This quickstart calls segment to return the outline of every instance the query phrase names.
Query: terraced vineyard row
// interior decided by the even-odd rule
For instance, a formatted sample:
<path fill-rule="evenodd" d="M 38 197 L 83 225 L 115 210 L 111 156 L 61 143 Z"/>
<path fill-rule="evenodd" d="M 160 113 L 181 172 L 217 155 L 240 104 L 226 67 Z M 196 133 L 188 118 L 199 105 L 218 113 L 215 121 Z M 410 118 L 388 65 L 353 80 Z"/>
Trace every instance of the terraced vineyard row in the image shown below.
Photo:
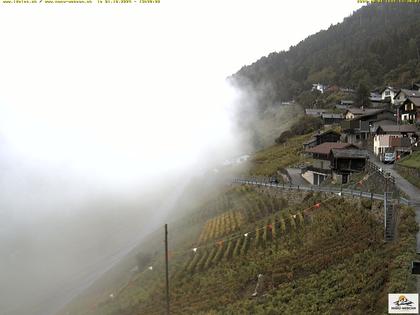
<path fill-rule="evenodd" d="M 395 291 L 406 290 L 407 280 L 398 276 L 406 271 L 406 262 L 410 260 L 405 249 L 398 253 L 399 247 L 389 245 L 382 242 L 382 225 L 378 223 L 378 208 L 365 206 L 358 201 L 337 197 L 320 199 L 315 196 L 303 200 L 300 205 L 291 206 L 266 216 L 254 222 L 246 222 L 234 232 L 199 245 L 194 250 L 180 251 L 171 262 L 173 269 L 171 277 L 171 313 L 176 314 L 270 314 L 328 313 L 330 309 L 339 314 L 344 314 L 354 309 L 361 314 L 371 313 L 371 305 L 382 299 L 385 287 L 390 287 Z M 136 282 L 139 286 L 144 285 L 150 288 L 146 291 L 139 290 L 136 296 L 125 299 L 123 294 L 117 297 L 121 307 L 105 314 L 119 315 L 140 314 L 154 315 L 163 313 L 165 309 L 164 283 L 161 269 L 156 268 Z M 257 297 L 253 298 L 259 274 L 263 274 L 264 279 L 259 287 Z M 406 239 L 398 246 L 410 246 L 407 242 L 408 231 L 399 235 Z M 401 216 L 403 224 L 413 221 L 414 211 L 410 217 Z M 101 311 L 114 302 L 99 306 Z M 263 298 L 268 299 L 263 307 L 259 302 Z M 319 305 L 313 303 L 315 298 L 320 301 Z M 370 293 L 366 296 L 367 287 Z"/>
<path fill-rule="evenodd" d="M 224 240 L 217 241 L 215 245 L 208 247 L 205 246 L 196 250 L 187 261 L 184 266 L 184 271 L 190 273 L 202 271 L 207 269 L 221 261 L 228 261 L 236 257 L 246 255 L 249 249 L 265 249 L 270 243 L 278 240 L 287 233 L 292 233 L 305 225 L 305 221 L 302 212 L 298 212 L 295 214 L 277 214 L 270 218 L 265 220 L 265 225 L 256 225 L 252 231 L 243 234 L 239 234 L 232 235 Z M 209 234 L 207 225 L 202 233 Z M 201 241 L 206 239 L 200 236 Z"/>
<path fill-rule="evenodd" d="M 201 244 L 213 239 L 222 237 L 235 231 L 243 224 L 245 220 L 243 215 L 241 211 L 228 211 L 214 218 L 207 221 L 201 234 L 200 235 L 198 243 Z"/>

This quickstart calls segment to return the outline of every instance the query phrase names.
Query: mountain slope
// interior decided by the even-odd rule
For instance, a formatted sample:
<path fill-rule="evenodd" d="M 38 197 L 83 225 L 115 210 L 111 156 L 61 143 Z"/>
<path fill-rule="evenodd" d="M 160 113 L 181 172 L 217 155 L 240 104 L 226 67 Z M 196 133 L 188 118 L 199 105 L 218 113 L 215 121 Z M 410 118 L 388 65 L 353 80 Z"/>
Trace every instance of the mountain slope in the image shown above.
<path fill-rule="evenodd" d="M 303 91 L 310 89 L 312 83 L 335 84 L 345 87 L 351 87 L 355 88 L 361 83 L 371 87 L 387 84 L 398 86 L 404 86 L 420 79 L 420 65 L 419 61 L 420 39 L 420 6 L 415 4 L 376 4 L 365 6 L 340 23 L 310 36 L 295 46 L 286 51 L 272 53 L 252 64 L 243 68 L 230 78 L 238 86 L 246 90 L 257 91 L 258 105 L 263 108 L 280 101 L 295 98 Z"/>

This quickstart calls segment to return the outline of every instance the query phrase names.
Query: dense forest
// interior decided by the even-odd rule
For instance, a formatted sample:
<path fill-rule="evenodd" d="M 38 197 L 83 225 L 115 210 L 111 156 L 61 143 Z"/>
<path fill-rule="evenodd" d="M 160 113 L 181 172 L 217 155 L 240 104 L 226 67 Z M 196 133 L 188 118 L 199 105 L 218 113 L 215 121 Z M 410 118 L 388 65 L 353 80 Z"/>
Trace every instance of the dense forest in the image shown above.
<path fill-rule="evenodd" d="M 420 80 L 420 31 L 420 6 L 416 4 L 372 4 L 364 7 L 345 19 L 343 22 L 310 36 L 287 51 L 274 52 L 250 65 L 244 67 L 229 79 L 245 91 L 252 91 L 260 109 L 263 110 L 269 106 L 285 100 L 296 99 L 311 88 L 313 83 L 318 83 L 356 89 L 362 84 L 371 89 L 385 85 L 389 85 L 398 87 L 409 86 L 415 81 Z"/>

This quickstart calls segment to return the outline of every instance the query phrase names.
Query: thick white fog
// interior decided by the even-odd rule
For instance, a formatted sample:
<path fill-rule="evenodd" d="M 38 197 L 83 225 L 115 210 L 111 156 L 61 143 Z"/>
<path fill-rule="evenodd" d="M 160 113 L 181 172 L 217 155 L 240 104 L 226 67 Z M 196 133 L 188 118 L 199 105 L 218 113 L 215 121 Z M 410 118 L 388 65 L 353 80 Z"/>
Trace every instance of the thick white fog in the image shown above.
<path fill-rule="evenodd" d="M 243 66 L 275 50 L 285 49 L 303 39 L 309 34 L 340 20 L 357 8 L 355 1 L 324 1 L 323 6 L 334 6 L 336 14 L 333 18 L 316 3 L 308 0 L 308 5 L 319 12 L 315 19 L 310 9 L 305 23 L 296 23 L 296 16 L 283 14 L 286 10 L 306 16 L 295 4 L 281 5 L 276 1 L 257 2 L 251 1 L 162 1 L 162 4 L 127 7 L 115 5 L 103 6 L 36 6 L 11 5 L 0 8 L 0 207 L 0 314 L 49 315 L 77 294 L 138 243 L 143 236 L 161 224 L 185 186 L 191 178 L 222 162 L 224 158 L 248 152 L 249 148 L 236 127 L 235 116 L 237 92 L 226 83 L 225 78 Z"/>

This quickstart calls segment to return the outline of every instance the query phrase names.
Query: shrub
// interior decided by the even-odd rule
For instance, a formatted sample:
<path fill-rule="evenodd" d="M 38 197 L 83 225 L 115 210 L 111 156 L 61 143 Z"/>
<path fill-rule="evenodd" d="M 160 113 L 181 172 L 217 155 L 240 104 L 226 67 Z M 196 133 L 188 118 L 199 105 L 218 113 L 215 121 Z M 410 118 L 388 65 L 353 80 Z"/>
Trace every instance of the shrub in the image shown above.
<path fill-rule="evenodd" d="M 303 116 L 300 120 L 293 124 L 290 129 L 283 132 L 279 137 L 275 139 L 275 143 L 280 144 L 284 143 L 285 142 L 290 138 L 297 135 L 303 135 L 317 130 L 321 128 L 323 124 L 321 119 L 317 117 L 305 116 Z"/>

